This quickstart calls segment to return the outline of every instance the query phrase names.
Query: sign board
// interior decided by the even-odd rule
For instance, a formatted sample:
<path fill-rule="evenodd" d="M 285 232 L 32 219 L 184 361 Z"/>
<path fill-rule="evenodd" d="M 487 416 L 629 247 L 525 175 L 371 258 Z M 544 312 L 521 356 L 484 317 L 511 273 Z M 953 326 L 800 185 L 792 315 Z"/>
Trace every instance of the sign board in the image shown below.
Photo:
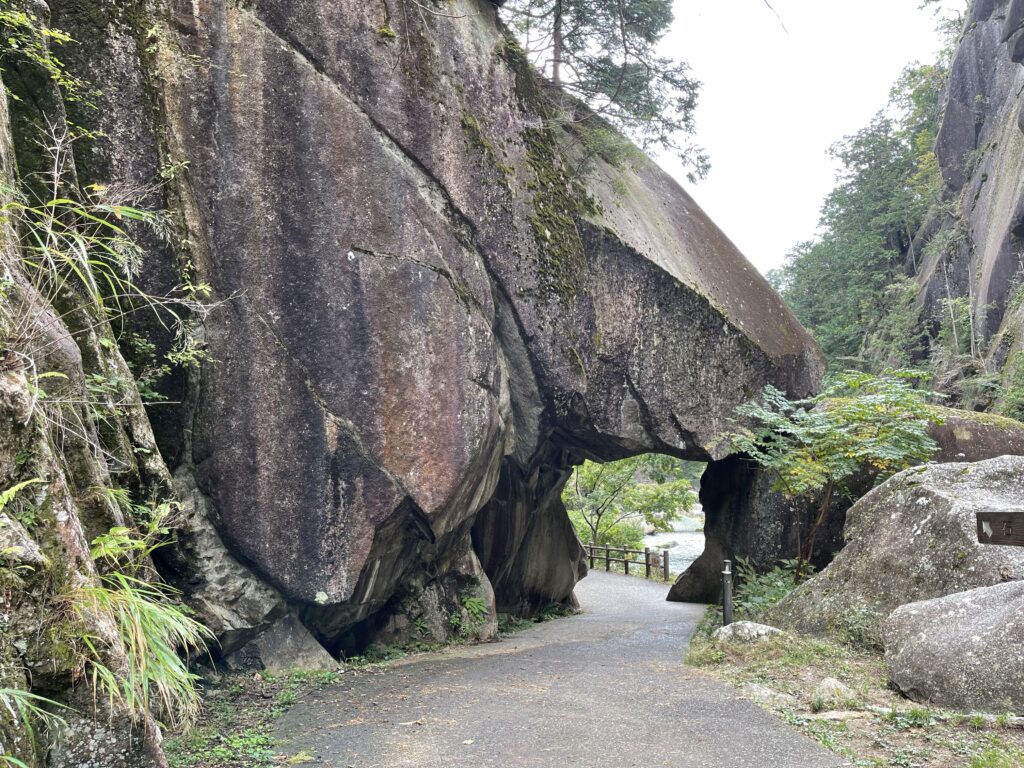
<path fill-rule="evenodd" d="M 978 541 L 983 544 L 987 544 L 1024 547 L 1024 512 L 999 513 L 993 512 L 977 512 L 977 525 Z"/>

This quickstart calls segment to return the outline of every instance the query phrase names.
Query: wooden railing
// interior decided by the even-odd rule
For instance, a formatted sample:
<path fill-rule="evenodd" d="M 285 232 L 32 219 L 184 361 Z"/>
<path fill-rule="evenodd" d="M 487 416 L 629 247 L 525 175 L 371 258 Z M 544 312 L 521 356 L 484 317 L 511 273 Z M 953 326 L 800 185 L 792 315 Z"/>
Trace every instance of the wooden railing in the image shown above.
<path fill-rule="evenodd" d="M 624 548 L 584 545 L 589 559 L 589 568 L 594 569 L 596 564 L 603 562 L 606 571 L 610 571 L 612 563 L 621 563 L 627 576 L 630 572 L 630 566 L 643 567 L 647 578 L 651 578 L 652 574 L 660 572 L 661 578 L 665 581 L 670 581 L 669 550 L 665 549 L 660 551 L 647 548 L 640 550 Z M 621 553 L 621 558 L 612 555 Z"/>

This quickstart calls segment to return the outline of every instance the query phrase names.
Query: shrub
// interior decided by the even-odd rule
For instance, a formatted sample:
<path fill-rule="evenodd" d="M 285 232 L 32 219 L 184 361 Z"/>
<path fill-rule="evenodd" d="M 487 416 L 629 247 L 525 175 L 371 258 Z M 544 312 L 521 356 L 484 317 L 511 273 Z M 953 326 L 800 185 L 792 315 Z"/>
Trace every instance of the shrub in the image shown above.
<path fill-rule="evenodd" d="M 813 567 L 806 562 L 796 559 L 786 560 L 765 573 L 759 574 L 749 561 L 739 557 L 736 571 L 738 579 L 734 597 L 734 605 L 738 616 L 750 620 L 756 620 L 794 590 L 798 584 L 813 572 Z"/>

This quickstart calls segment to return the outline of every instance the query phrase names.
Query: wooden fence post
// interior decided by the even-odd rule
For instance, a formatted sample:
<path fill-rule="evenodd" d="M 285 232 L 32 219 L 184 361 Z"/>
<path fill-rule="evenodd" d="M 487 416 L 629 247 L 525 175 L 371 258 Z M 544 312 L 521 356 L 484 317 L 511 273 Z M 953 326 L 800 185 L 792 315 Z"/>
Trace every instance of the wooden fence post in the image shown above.
<path fill-rule="evenodd" d="M 589 559 L 589 565 L 590 569 L 594 569 L 595 561 L 594 545 L 588 545 Z"/>
<path fill-rule="evenodd" d="M 663 572 L 665 582 L 670 581 L 670 561 L 669 550 L 665 549 L 662 556 L 663 562 Z"/>
<path fill-rule="evenodd" d="M 649 579 L 651 576 L 651 563 L 650 548 L 646 546 L 644 550 L 645 566 L 645 578 Z"/>
<path fill-rule="evenodd" d="M 624 548 L 622 551 L 622 558 L 624 566 L 624 571 L 625 575 L 629 575 L 629 562 L 628 553 Z"/>
<path fill-rule="evenodd" d="M 606 572 L 610 572 L 610 547 L 604 547 L 605 551 L 605 558 Z"/>

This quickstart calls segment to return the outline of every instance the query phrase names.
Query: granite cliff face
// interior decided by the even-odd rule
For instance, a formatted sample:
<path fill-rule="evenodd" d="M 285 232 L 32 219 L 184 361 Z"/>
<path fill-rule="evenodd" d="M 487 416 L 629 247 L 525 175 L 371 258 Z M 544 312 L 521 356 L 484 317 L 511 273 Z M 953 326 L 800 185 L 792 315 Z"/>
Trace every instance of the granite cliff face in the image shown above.
<path fill-rule="evenodd" d="M 503 34 L 492 3 L 460 0 L 450 17 L 355 2 L 172 2 L 163 10 L 98 2 L 55 2 L 53 21 L 83 40 L 78 66 L 101 86 L 104 138 L 79 152 L 88 182 L 141 184 L 168 167 L 183 169 L 160 194 L 182 217 L 184 249 L 154 249 L 148 287 L 158 292 L 186 258 L 223 304 L 207 320 L 204 337 L 212 359 L 196 374 L 164 383 L 181 407 L 155 412 L 154 425 L 165 457 L 190 502 L 192 528 L 170 568 L 233 650 L 262 628 L 295 613 L 332 651 L 407 625 L 410 602 L 437 604 L 450 614 L 468 593 L 520 614 L 571 600 L 572 587 L 585 571 L 558 496 L 574 462 L 656 451 L 701 460 L 724 458 L 719 438 L 734 407 L 769 382 L 798 396 L 813 391 L 823 370 L 818 351 L 776 295 L 681 188 L 642 156 L 615 166 L 585 151 L 587 121 L 569 129 L 553 118 L 553 93 L 532 74 L 515 42 Z"/>
<path fill-rule="evenodd" d="M 924 319 L 938 327 L 943 317 L 943 299 L 961 297 L 969 302 L 977 340 L 971 346 L 983 360 L 982 374 L 999 374 L 990 398 L 980 404 L 1017 418 L 1024 416 L 1024 266 L 1020 253 L 1024 252 L 1024 71 L 1024 5 L 1018 0 L 979 0 L 971 5 L 964 32 L 954 55 L 936 151 L 945 186 L 943 203 L 934 208 L 917 239 L 925 255 L 918 278 L 921 285 L 920 301 Z"/>

